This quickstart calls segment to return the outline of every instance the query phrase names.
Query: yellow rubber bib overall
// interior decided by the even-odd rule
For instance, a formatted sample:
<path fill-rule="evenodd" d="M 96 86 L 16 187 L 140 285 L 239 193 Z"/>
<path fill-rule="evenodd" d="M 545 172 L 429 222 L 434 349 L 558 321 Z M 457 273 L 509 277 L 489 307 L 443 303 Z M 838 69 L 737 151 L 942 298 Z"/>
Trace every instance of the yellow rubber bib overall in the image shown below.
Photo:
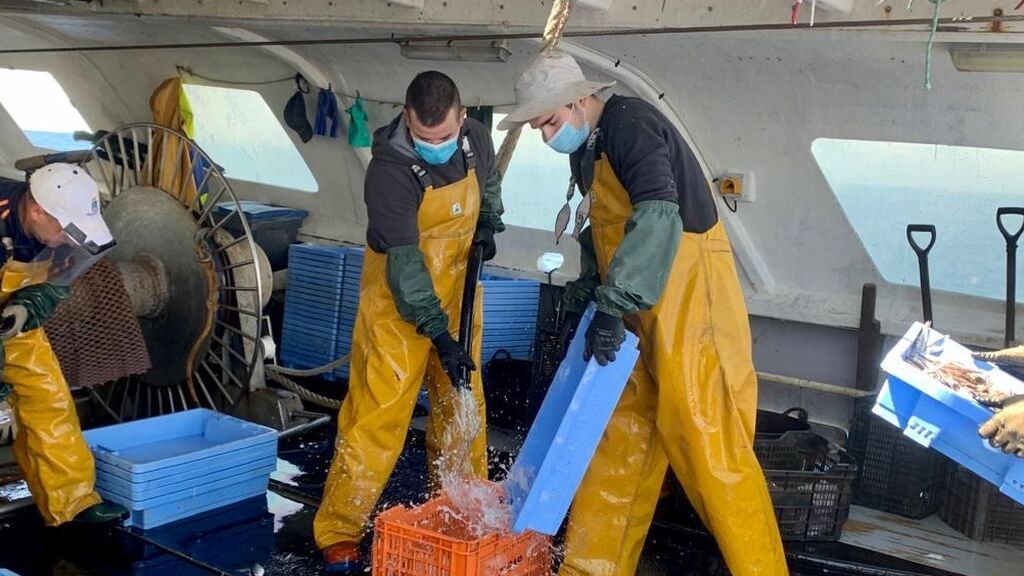
<path fill-rule="evenodd" d="M 314 521 L 314 536 L 320 549 L 339 542 L 356 542 L 361 539 L 370 516 L 402 450 L 421 384 L 426 382 L 431 410 L 427 428 L 427 457 L 434 475 L 439 455 L 453 451 L 446 443 L 444 428 L 453 419 L 455 391 L 429 339 L 417 333 L 415 326 L 401 318 L 386 278 L 386 256 L 367 249 L 362 272 L 360 298 L 352 344 L 349 390 L 339 412 L 335 453 L 328 476 L 321 505 Z M 449 330 L 456 339 L 467 263 L 479 213 L 481 197 L 472 154 L 464 140 L 467 168 L 466 178 L 437 189 L 425 182 L 425 192 L 418 213 L 419 243 L 438 298 L 449 317 Z M 483 425 L 470 451 L 472 469 L 481 478 L 487 478 L 486 429 Z M 482 291 L 478 285 L 472 338 L 474 362 L 480 367 L 482 323 Z M 471 371 L 471 386 L 483 424 L 485 416 L 480 370 Z"/>
<path fill-rule="evenodd" d="M 13 448 L 15 458 L 25 478 L 35 503 L 47 525 L 54 526 L 71 520 L 80 512 L 102 500 L 94 490 L 95 467 L 92 455 L 83 438 L 74 402 L 55 355 L 42 328 L 18 334 L 3 343 L 6 358 L 3 365 L 2 380 L 12 386 L 11 402 L 17 427 Z M 0 273 L 0 302 L 5 303 L 18 289 L 45 281 L 48 263 L 26 263 L 8 260 Z"/>
<path fill-rule="evenodd" d="M 733 576 L 775 576 L 789 574 L 766 482 L 752 448 L 757 398 L 748 320 L 730 245 L 721 222 L 702 234 L 684 233 L 660 301 L 650 310 L 626 317 L 627 327 L 639 336 L 641 355 L 574 500 L 566 540 L 566 557 L 560 572 L 562 576 L 633 576 L 669 464 L 698 513 L 715 537 Z M 633 212 L 629 197 L 604 155 L 595 164 L 590 219 L 599 271 L 603 279 L 624 235 L 625 224 Z"/>

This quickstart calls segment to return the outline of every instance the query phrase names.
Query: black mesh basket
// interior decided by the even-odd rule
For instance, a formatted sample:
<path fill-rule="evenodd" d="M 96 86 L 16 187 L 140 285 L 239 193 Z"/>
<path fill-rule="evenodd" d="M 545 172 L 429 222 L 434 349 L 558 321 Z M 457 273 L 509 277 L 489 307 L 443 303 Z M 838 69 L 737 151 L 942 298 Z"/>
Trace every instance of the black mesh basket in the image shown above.
<path fill-rule="evenodd" d="M 834 541 L 839 539 L 850 510 L 853 482 L 857 474 L 857 467 L 853 459 L 842 452 L 834 452 L 827 440 L 811 432 L 793 431 L 777 437 L 760 437 L 755 440 L 754 449 L 763 470 L 775 510 L 780 532 L 784 540 L 801 541 Z"/>
<path fill-rule="evenodd" d="M 973 540 L 1000 542 L 1024 546 L 1024 506 L 1003 494 L 994 486 L 963 467 L 952 465 L 947 468 L 945 498 L 939 512 L 940 518 L 950 526 Z"/>
<path fill-rule="evenodd" d="M 871 413 L 874 398 L 860 400 L 850 437 L 849 452 L 858 464 L 859 474 L 854 484 L 853 503 L 875 509 L 916 519 L 927 517 L 937 512 L 942 503 L 948 459 L 937 451 L 924 448 L 903 434 L 901 430 Z"/>

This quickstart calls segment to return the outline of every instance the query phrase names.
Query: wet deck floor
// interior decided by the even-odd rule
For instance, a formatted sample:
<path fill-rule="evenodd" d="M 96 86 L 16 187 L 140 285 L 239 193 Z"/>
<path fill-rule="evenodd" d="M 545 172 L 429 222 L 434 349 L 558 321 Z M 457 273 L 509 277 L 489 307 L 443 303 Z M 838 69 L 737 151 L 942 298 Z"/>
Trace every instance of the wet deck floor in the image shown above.
<path fill-rule="evenodd" d="M 24 576 L 211 574 L 248 575 L 302 575 L 322 573 L 321 561 L 312 540 L 311 526 L 333 448 L 332 428 L 326 427 L 280 442 L 279 469 L 272 479 L 272 490 L 265 499 L 261 497 L 143 533 L 128 530 L 90 531 L 44 528 L 32 506 L 0 518 L 0 565 Z M 638 575 L 717 576 L 725 573 L 714 543 L 706 534 L 676 524 L 669 511 L 660 510 L 649 537 Z M 788 551 L 794 576 L 847 574 L 881 576 L 944 575 L 948 573 L 841 544 L 792 545 Z M 423 492 L 426 463 L 421 434 L 413 432 L 382 499 L 381 508 L 400 503 L 419 503 L 427 497 Z"/>

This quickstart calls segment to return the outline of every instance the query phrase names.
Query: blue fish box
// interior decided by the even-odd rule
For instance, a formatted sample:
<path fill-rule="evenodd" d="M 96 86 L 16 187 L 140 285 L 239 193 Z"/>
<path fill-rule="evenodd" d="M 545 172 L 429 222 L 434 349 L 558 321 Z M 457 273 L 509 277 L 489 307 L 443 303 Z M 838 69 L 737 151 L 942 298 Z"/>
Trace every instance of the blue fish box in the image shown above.
<path fill-rule="evenodd" d="M 276 464 L 277 434 L 275 430 L 206 409 L 196 409 L 84 431 L 84 435 L 96 462 L 96 488 L 104 498 L 123 505 L 132 511 L 131 524 L 147 529 L 258 495 L 266 490 L 267 481 Z"/>
<path fill-rule="evenodd" d="M 505 483 L 510 502 L 513 531 L 517 533 L 529 530 L 553 536 L 558 530 L 636 363 L 639 357 L 638 338 L 629 332 L 614 362 L 602 367 L 593 359 L 584 362 L 585 333 L 595 312 L 592 304 L 581 320 L 575 336 L 558 370 Z"/>
<path fill-rule="evenodd" d="M 915 323 L 885 358 L 881 366 L 889 375 L 876 401 L 873 413 L 902 430 L 904 434 L 923 446 L 933 448 L 995 485 L 1006 495 L 1024 505 L 1024 460 L 991 447 L 988 441 L 978 436 L 978 428 L 995 414 L 993 410 L 980 404 L 966 392 L 961 393 L 946 386 L 924 371 L 903 359 L 904 355 L 924 329 L 927 353 L 938 362 L 951 362 L 976 370 L 991 382 L 994 387 L 1012 393 L 1024 393 L 1024 385 L 992 364 L 972 358 L 970 350 L 920 323 Z"/>
<path fill-rule="evenodd" d="M 539 303 L 540 284 L 536 280 L 507 278 L 486 271 L 481 280 L 483 304 L 482 357 L 488 360 L 499 350 L 505 350 L 515 359 L 530 359 L 535 338 Z"/>

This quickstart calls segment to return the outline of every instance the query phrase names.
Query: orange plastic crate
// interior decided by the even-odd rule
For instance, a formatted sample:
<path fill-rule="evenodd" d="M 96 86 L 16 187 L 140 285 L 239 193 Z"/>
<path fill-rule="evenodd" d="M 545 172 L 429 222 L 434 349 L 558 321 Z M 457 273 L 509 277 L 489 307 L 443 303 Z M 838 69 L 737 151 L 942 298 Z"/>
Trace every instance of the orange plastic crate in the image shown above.
<path fill-rule="evenodd" d="M 378 516 L 375 523 L 372 571 L 373 576 L 549 576 L 551 563 L 551 546 L 550 537 L 532 532 L 520 534 L 491 534 L 478 539 L 471 535 L 465 522 L 451 512 L 451 503 L 447 496 L 440 496 L 412 509 L 400 505 L 389 509 Z"/>

